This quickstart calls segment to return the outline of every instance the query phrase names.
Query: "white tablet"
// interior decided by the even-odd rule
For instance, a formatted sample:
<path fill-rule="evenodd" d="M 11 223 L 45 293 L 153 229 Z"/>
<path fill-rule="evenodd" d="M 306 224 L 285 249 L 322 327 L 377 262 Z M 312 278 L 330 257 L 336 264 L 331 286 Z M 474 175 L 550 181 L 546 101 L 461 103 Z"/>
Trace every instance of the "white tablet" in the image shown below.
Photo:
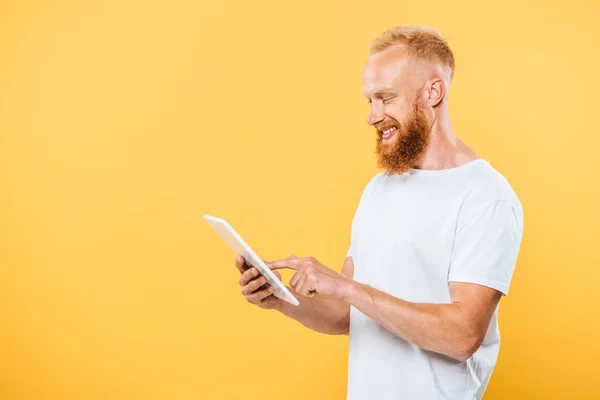
<path fill-rule="evenodd" d="M 209 224 L 229 246 L 232 249 L 239 255 L 243 256 L 247 263 L 257 268 L 262 275 L 266 277 L 268 283 L 273 286 L 275 296 L 294 305 L 299 305 L 299 301 L 295 298 L 287 288 L 275 275 L 271 270 L 230 225 L 227 221 L 216 217 L 205 214 L 204 218 Z"/>

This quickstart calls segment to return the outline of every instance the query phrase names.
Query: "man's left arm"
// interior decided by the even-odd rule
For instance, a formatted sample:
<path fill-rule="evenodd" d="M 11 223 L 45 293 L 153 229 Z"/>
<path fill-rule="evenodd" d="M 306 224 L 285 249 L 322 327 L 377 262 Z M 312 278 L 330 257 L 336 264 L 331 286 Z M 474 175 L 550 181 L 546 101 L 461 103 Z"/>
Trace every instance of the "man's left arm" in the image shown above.
<path fill-rule="evenodd" d="M 343 299 L 360 311 L 393 333 L 423 349 L 441 353 L 456 359 L 463 361 L 471 357 L 481 344 L 485 336 L 492 317 L 503 293 L 491 288 L 471 283 L 450 282 L 451 303 L 445 304 L 417 303 L 409 302 L 392 296 L 386 293 L 355 281 L 347 281 L 340 292 Z"/>
<path fill-rule="evenodd" d="M 493 199 L 484 201 L 476 198 L 473 202 L 464 205 L 458 224 L 448 276 L 448 282 L 451 300 L 449 304 L 436 304 L 414 303 L 402 300 L 358 282 L 347 282 L 343 285 L 347 290 L 339 292 L 350 304 L 395 334 L 423 349 L 438 352 L 460 360 L 469 359 L 482 343 L 494 313 L 503 294 L 507 294 L 509 285 L 519 251 L 523 226 L 522 208 L 517 200 L 510 201 Z"/>
<path fill-rule="evenodd" d="M 494 312 L 502 295 L 500 291 L 484 286 L 472 283 L 456 282 L 449 282 L 452 303 L 437 304 L 408 302 L 361 283 L 328 268 L 312 257 L 302 258 L 291 257 L 287 259 L 269 263 L 270 269 L 289 268 L 297 271 L 290 281 L 290 285 L 296 292 L 305 297 L 320 296 L 337 298 L 345 301 L 393 333 L 423 349 L 438 352 L 460 360 L 466 360 L 475 352 L 482 342 Z"/>

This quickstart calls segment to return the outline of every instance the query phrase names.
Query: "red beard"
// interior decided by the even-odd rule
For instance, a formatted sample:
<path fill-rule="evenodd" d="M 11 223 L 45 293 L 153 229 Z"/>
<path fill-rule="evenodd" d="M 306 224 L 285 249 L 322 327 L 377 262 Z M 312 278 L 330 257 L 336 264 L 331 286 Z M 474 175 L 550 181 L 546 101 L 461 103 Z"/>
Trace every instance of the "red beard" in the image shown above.
<path fill-rule="evenodd" d="M 401 125 L 397 120 L 393 120 L 398 128 L 398 130 L 390 143 L 384 143 L 381 132 L 377 131 L 376 150 L 378 157 L 378 167 L 386 170 L 392 174 L 401 174 L 407 172 L 414 167 L 425 152 L 430 140 L 430 135 L 431 127 L 423 110 L 415 100 L 411 111 L 407 116 Z"/>

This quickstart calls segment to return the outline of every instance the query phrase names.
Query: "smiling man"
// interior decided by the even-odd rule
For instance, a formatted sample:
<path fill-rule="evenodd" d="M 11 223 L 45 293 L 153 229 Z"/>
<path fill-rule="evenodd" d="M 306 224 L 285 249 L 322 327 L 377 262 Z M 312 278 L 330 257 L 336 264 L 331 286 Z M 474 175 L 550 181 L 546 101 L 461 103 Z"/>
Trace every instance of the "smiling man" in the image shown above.
<path fill-rule="evenodd" d="M 370 54 L 363 71 L 363 92 L 371 107 L 366 121 L 375 128 L 378 164 L 384 170 L 372 178 L 364 189 L 352 223 L 351 244 L 340 274 L 311 257 L 300 258 L 293 256 L 269 263 L 271 269 L 289 268 L 297 270 L 289 285 L 301 298 L 298 308 L 272 296 L 272 289 L 254 268 L 249 268 L 242 257 L 236 260 L 243 294 L 249 302 L 266 309 L 275 309 L 314 330 L 329 334 L 350 334 L 347 399 L 481 399 L 496 363 L 500 341 L 497 313 L 501 297 L 507 294 L 520 246 L 523 226 L 522 206 L 504 177 L 458 138 L 452 128 L 448 108 L 448 94 L 455 67 L 454 57 L 446 41 L 433 28 L 398 25 L 389 29 L 370 44 Z"/>

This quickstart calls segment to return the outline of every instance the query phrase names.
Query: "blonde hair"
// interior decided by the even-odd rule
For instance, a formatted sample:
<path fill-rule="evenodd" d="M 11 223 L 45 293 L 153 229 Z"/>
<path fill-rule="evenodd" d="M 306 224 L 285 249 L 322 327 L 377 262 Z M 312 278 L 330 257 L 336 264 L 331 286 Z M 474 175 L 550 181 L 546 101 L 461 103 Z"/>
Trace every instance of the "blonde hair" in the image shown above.
<path fill-rule="evenodd" d="M 388 29 L 370 43 L 368 49 L 371 55 L 382 51 L 392 46 L 399 45 L 404 46 L 411 57 L 418 59 L 436 62 L 450 69 L 450 80 L 454 74 L 455 64 L 454 56 L 447 42 L 437 30 L 428 26 L 406 25 L 394 26 Z"/>

